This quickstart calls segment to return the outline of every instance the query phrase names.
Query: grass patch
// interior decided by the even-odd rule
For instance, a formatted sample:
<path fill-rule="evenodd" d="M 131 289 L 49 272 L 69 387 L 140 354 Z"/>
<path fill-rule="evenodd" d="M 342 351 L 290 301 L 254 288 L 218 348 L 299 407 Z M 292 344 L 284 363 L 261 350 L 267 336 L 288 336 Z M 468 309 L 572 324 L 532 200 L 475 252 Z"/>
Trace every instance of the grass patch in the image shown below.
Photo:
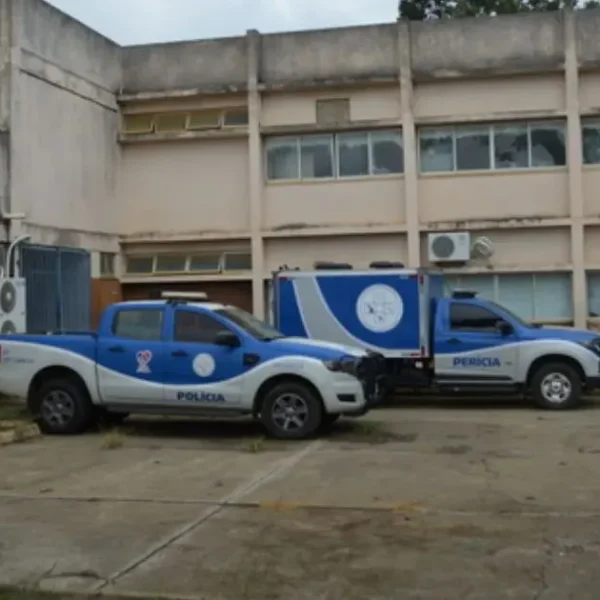
<path fill-rule="evenodd" d="M 101 448 L 104 450 L 115 450 L 123 447 L 125 440 L 125 434 L 123 430 L 117 429 L 112 429 L 104 434 L 103 442 Z"/>
<path fill-rule="evenodd" d="M 261 437 L 254 439 L 250 440 L 243 446 L 243 450 L 248 453 L 259 453 L 265 450 L 266 437 Z"/>
<path fill-rule="evenodd" d="M 31 418 L 26 408 L 20 403 L 10 400 L 0 399 L 0 421 L 30 421 Z"/>
<path fill-rule="evenodd" d="M 398 435 L 388 430 L 383 422 L 358 419 L 345 422 L 345 431 L 340 435 L 340 439 L 349 438 L 359 442 L 365 442 L 373 444 L 379 444 L 400 439 Z"/>

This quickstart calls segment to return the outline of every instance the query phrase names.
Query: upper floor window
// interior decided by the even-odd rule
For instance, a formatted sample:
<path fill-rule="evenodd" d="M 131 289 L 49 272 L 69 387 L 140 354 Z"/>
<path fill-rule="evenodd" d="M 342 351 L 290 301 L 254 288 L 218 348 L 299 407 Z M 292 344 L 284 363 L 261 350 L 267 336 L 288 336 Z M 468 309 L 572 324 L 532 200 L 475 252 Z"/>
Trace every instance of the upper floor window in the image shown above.
<path fill-rule="evenodd" d="M 436 128 L 424 127 L 419 130 L 419 143 L 420 171 L 424 173 L 437 172 L 519 169 L 566 166 L 566 151 L 564 123 L 559 121 L 547 122 L 514 123 Z"/>
<path fill-rule="evenodd" d="M 115 253 L 101 252 L 100 255 L 100 275 L 103 277 L 111 277 L 115 275 L 115 259 L 116 257 Z"/>
<path fill-rule="evenodd" d="M 381 130 L 370 132 L 353 132 L 334 134 L 321 134 L 280 138 L 271 138 L 266 141 L 267 180 L 296 180 L 330 178 L 347 178 L 386 174 L 402 173 L 404 160 L 402 133 L 398 130 Z"/>
<path fill-rule="evenodd" d="M 585 164 L 600 164 L 600 120 L 584 120 L 582 123 L 582 140 L 583 162 Z"/>

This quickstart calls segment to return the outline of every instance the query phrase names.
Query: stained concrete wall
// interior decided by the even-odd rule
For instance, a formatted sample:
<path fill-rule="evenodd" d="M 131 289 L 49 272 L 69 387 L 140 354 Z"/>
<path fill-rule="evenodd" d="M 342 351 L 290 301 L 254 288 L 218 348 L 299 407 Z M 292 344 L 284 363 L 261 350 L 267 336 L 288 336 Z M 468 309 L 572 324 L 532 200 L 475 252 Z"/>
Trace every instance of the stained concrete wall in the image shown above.
<path fill-rule="evenodd" d="M 399 32 L 396 23 L 367 26 L 262 35 L 259 39 L 258 79 L 268 88 L 303 87 L 326 84 L 398 78 L 398 52 L 403 36 L 408 37 L 414 80 L 423 80 L 489 76 L 562 70 L 564 61 L 564 29 L 562 12 L 553 12 L 407 23 Z M 247 38 L 235 38 L 123 48 L 123 93 L 132 94 L 187 89 L 210 90 L 243 89 L 247 76 Z M 581 65 L 586 68 L 600 65 L 600 48 L 597 43 L 600 33 L 600 10 L 586 10 L 578 13 L 576 19 L 578 54 Z"/>
<path fill-rule="evenodd" d="M 212 91 L 232 91 L 245 89 L 247 78 L 247 43 L 245 37 L 232 38 L 152 45 L 132 46 L 123 49 L 123 93 L 152 92 L 192 88 L 208 93 Z"/>
<path fill-rule="evenodd" d="M 20 50 L 16 53 L 11 84 L 11 156 L 10 191 L 12 212 L 25 212 L 26 218 L 21 227 L 21 233 L 30 233 L 36 242 L 109 250 L 118 248 L 116 214 L 116 178 L 119 155 L 117 140 L 118 122 L 116 96 L 121 80 L 120 47 L 40 0 L 20 0 L 13 4 L 13 42 Z"/>

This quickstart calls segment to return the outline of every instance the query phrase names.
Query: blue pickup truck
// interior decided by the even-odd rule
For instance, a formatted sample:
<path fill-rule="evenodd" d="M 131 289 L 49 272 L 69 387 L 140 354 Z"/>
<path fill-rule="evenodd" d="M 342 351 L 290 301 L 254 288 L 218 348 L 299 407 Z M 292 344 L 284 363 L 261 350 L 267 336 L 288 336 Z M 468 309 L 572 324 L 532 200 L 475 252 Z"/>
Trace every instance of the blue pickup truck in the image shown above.
<path fill-rule="evenodd" d="M 565 327 L 541 327 L 526 322 L 506 308 L 469 291 L 456 291 L 449 297 L 445 293 L 443 276 L 435 272 L 400 268 L 357 270 L 338 268 L 307 271 L 285 269 L 275 273 L 273 283 L 273 317 L 275 327 L 285 335 L 320 339 L 364 348 L 382 354 L 385 359 L 385 385 L 389 388 L 430 388 L 438 392 L 455 394 L 520 393 L 533 398 L 540 407 L 555 409 L 571 408 L 579 404 L 584 393 L 600 386 L 600 338 L 596 332 Z"/>
<path fill-rule="evenodd" d="M 98 418 L 117 422 L 133 412 L 160 415 L 207 416 L 250 415 L 260 420 L 270 435 L 284 439 L 300 439 L 313 435 L 342 415 L 361 416 L 378 400 L 378 376 L 381 371 L 382 357 L 359 348 L 332 343 L 288 337 L 239 308 L 202 301 L 175 293 L 165 300 L 119 303 L 106 308 L 96 333 L 0 336 L 0 393 L 25 398 L 43 432 L 57 434 L 70 434 L 84 431 Z"/>

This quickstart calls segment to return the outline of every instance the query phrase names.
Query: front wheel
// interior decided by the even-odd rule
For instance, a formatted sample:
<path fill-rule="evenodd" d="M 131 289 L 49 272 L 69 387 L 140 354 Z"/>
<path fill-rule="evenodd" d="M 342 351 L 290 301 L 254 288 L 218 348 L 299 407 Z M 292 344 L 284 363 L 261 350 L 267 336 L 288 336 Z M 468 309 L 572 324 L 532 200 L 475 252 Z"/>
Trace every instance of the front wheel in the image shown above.
<path fill-rule="evenodd" d="M 269 434 L 276 438 L 294 440 L 310 437 L 318 431 L 323 421 L 323 410 L 320 401 L 309 387 L 301 383 L 291 382 L 285 382 L 275 386 L 266 396 L 262 405 L 260 417 L 263 424 Z"/>
<path fill-rule="evenodd" d="M 93 420 L 93 408 L 86 389 L 83 385 L 76 381 L 68 378 L 58 378 L 47 381 L 42 385 L 37 393 L 36 403 L 38 407 L 39 416 L 37 422 L 41 432 L 47 434 L 74 434 L 83 432 L 90 426 Z"/>
<path fill-rule="evenodd" d="M 557 410 L 573 408 L 579 405 L 582 399 L 582 381 L 576 370 L 566 363 L 552 363 L 543 366 L 533 375 L 531 386 L 532 396 L 537 405 L 543 408 Z"/>

